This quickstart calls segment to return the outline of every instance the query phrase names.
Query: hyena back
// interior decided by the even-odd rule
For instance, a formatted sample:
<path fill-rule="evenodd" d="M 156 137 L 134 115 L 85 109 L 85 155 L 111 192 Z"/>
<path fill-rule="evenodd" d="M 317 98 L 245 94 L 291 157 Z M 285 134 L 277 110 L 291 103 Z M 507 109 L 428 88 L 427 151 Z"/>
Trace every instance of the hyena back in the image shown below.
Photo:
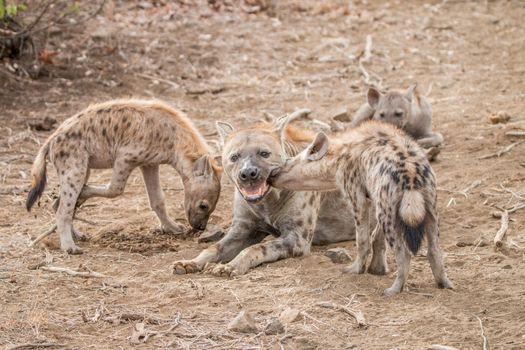
<path fill-rule="evenodd" d="M 169 164 L 181 175 L 185 191 L 185 212 L 190 225 L 197 229 L 204 229 L 219 197 L 221 169 L 216 163 L 206 142 L 188 118 L 181 113 L 166 104 L 156 100 L 144 100 L 129 99 L 111 101 L 91 106 L 66 120 L 59 127 L 45 142 L 37 154 L 32 170 L 32 183 L 26 203 L 28 212 L 43 192 L 46 182 L 46 157 L 51 160 L 58 172 L 60 187 L 60 192 L 56 207 L 57 228 L 59 235 L 62 249 L 73 254 L 78 254 L 82 251 L 74 244 L 73 235 L 80 236 L 71 225 L 76 204 L 93 197 L 114 198 L 122 193 L 130 173 L 137 167 L 141 168 L 151 207 L 155 212 L 164 230 L 174 232 L 181 232 L 185 227 L 173 221 L 166 212 L 164 197 L 159 181 L 159 164 Z M 109 184 L 105 186 L 86 185 L 89 175 L 90 169 L 104 169 L 112 167 L 113 173 Z"/>
<path fill-rule="evenodd" d="M 334 138 L 330 143 L 325 134 L 318 134 L 312 144 L 297 156 L 288 161 L 272 181 L 272 185 L 278 188 L 293 190 L 331 190 L 337 188 L 347 194 L 355 214 L 356 234 L 358 254 L 354 263 L 344 270 L 350 273 L 363 273 L 370 248 L 370 237 L 385 237 L 394 252 L 398 271 L 395 281 L 391 287 L 385 290 L 385 294 L 389 295 L 401 292 L 408 276 L 411 253 L 416 254 L 425 236 L 428 242 L 428 257 L 437 285 L 442 288 L 452 288 L 452 283 L 447 279 L 442 260 L 442 254 L 438 242 L 439 233 L 435 176 L 423 150 L 400 130 L 388 124 L 371 121 Z M 375 210 L 377 225 L 370 235 L 369 215 L 371 205 Z"/>

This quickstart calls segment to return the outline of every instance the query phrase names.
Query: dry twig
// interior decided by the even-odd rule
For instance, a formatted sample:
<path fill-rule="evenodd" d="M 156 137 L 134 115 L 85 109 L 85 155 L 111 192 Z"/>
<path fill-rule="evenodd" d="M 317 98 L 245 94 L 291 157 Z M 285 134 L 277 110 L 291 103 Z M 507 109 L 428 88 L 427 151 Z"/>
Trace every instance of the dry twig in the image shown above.
<path fill-rule="evenodd" d="M 497 157 L 501 157 L 502 155 L 507 153 L 509 152 L 515 147 L 524 142 L 525 141 L 521 141 L 511 144 L 497 152 L 485 155 L 478 158 L 479 159 L 481 160 L 486 159 Z"/>
<path fill-rule="evenodd" d="M 20 344 L 11 346 L 6 348 L 6 350 L 12 350 L 31 349 L 40 348 L 65 347 L 66 345 L 67 344 L 47 343 L 23 343 L 25 344 Z"/>
<path fill-rule="evenodd" d="M 496 248 L 501 248 L 503 245 L 503 239 L 508 229 L 509 221 L 509 217 L 508 210 L 507 212 L 506 210 L 502 212 L 501 219 L 501 224 L 500 228 L 497 232 L 494 239 L 494 244 Z"/>
<path fill-rule="evenodd" d="M 483 339 L 483 350 L 489 350 L 488 338 L 486 336 L 484 330 L 483 324 L 481 319 L 476 315 L 474 315 L 478 320 L 480 325 L 480 329 L 481 335 Z"/>
<path fill-rule="evenodd" d="M 76 271 L 71 269 L 60 267 L 46 266 L 44 266 L 39 269 L 46 271 L 53 272 L 61 272 L 75 277 L 92 278 L 101 278 L 106 277 L 105 275 L 94 271 Z"/>
<path fill-rule="evenodd" d="M 345 312 L 351 316 L 356 320 L 358 327 L 368 327 L 368 325 L 363 314 L 360 310 L 355 311 L 345 306 L 340 305 L 330 302 L 320 302 L 315 305 L 317 305 L 325 308 L 329 308 Z"/>

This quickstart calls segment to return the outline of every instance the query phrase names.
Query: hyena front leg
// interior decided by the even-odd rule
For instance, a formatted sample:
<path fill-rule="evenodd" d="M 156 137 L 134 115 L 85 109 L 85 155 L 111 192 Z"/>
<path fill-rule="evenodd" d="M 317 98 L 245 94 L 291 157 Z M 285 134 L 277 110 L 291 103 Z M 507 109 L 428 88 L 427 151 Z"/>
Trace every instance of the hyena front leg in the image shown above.
<path fill-rule="evenodd" d="M 435 147 L 440 146 L 443 142 L 443 137 L 440 133 L 436 132 L 431 132 L 422 137 L 417 139 L 416 141 L 421 147 L 426 148 Z"/>
<path fill-rule="evenodd" d="M 174 221 L 169 217 L 166 211 L 165 201 L 165 197 L 160 184 L 159 177 L 159 165 L 153 166 L 141 166 L 143 178 L 147 191 L 151 208 L 155 213 L 161 224 L 161 228 L 164 232 L 177 233 L 183 233 L 187 227 Z"/>
<path fill-rule="evenodd" d="M 103 186 L 85 185 L 80 195 L 79 200 L 83 202 L 90 198 L 95 197 L 115 198 L 116 197 L 123 193 L 127 180 L 129 176 L 134 168 L 135 167 L 131 165 L 123 158 L 117 158 L 114 163 L 112 176 L 109 184 Z"/>
<path fill-rule="evenodd" d="M 372 258 L 369 266 L 368 267 L 368 273 L 376 275 L 384 275 L 389 272 L 386 257 L 386 242 L 383 231 L 380 225 L 376 224 L 375 228 L 372 234 L 372 241 L 373 239 L 372 248 Z"/>
<path fill-rule="evenodd" d="M 227 263 L 236 257 L 242 250 L 251 245 L 261 242 L 268 234 L 255 230 L 256 223 L 248 221 L 236 220 L 225 236 L 218 242 L 210 246 L 201 252 L 196 258 L 189 260 L 182 260 L 174 262 L 173 270 L 175 274 L 181 274 L 194 273 L 200 271 L 209 263 Z"/>
<path fill-rule="evenodd" d="M 439 237 L 439 228 L 436 220 L 432 219 L 429 224 L 426 225 L 427 230 L 426 234 L 428 243 L 428 248 L 427 257 L 429 261 L 434 277 L 436 283 L 439 288 L 454 289 L 452 282 L 448 278 L 444 268 L 442 253 L 438 243 Z"/>
<path fill-rule="evenodd" d="M 87 169 L 88 160 L 85 156 L 84 159 L 61 158 L 55 159 L 55 166 L 59 172 L 60 192 L 60 199 L 56 214 L 57 229 L 60 239 L 61 249 L 71 254 L 81 254 L 82 250 L 73 242 L 73 217 L 75 209 L 75 205 L 84 185 Z M 66 168 L 66 162 L 70 167 L 73 162 L 76 168 Z"/>
<path fill-rule="evenodd" d="M 370 248 L 370 204 L 364 194 L 360 193 L 351 199 L 355 215 L 354 216 L 356 231 L 357 254 L 356 259 L 352 265 L 348 266 L 343 269 L 343 273 L 361 274 L 365 272 L 366 268 L 366 263 Z"/>
<path fill-rule="evenodd" d="M 210 272 L 214 275 L 231 277 L 245 274 L 248 270 L 264 263 L 272 262 L 289 257 L 303 255 L 309 253 L 311 238 L 313 235 L 313 228 L 311 228 L 309 233 L 301 229 L 295 228 L 287 232 L 281 232 L 281 236 L 271 241 L 257 244 L 249 247 L 240 252 L 233 260 L 226 264 L 219 264 L 210 268 Z M 306 238 L 310 235 L 310 241 Z"/>

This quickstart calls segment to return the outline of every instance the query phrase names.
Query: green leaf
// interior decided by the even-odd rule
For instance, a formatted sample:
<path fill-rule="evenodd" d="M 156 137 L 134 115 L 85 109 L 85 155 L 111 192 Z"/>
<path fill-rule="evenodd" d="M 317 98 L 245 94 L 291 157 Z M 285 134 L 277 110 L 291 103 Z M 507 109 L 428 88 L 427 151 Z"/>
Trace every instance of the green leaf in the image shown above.
<path fill-rule="evenodd" d="M 11 17 L 16 16 L 18 7 L 14 4 L 8 4 L 5 8 L 7 15 Z"/>
<path fill-rule="evenodd" d="M 0 20 L 2 20 L 5 16 L 5 10 L 4 1 L 2 0 L 0 0 Z"/>

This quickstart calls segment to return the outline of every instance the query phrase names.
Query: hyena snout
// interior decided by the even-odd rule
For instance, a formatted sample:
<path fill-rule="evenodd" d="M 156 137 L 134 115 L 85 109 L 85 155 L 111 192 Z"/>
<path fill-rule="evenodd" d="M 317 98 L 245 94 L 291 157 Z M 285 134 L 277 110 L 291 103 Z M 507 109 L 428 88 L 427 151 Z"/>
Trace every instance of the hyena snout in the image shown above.
<path fill-rule="evenodd" d="M 254 182 L 258 180 L 260 176 L 261 172 L 259 168 L 254 166 L 249 166 L 242 169 L 239 174 L 239 180 L 242 182 Z"/>

